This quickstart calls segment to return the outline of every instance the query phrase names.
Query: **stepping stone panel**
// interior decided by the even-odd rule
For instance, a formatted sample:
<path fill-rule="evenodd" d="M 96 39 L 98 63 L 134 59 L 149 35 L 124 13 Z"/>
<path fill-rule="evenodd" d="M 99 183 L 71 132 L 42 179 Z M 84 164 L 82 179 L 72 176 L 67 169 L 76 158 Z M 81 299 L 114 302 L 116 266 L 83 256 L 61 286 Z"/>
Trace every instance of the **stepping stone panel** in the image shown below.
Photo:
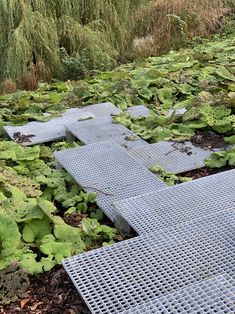
<path fill-rule="evenodd" d="M 158 142 L 160 143 L 151 144 L 132 149 L 129 151 L 131 155 L 141 161 L 145 166 L 149 168 L 155 165 L 159 165 L 167 171 L 176 174 L 185 172 L 204 167 L 204 160 L 210 157 L 213 152 L 209 150 L 205 150 L 195 146 L 190 142 L 181 143 L 171 142 Z"/>
<path fill-rule="evenodd" d="M 81 109 L 77 108 L 72 108 L 65 111 L 60 117 L 52 119 L 47 122 L 31 122 L 23 126 L 9 126 L 3 127 L 11 139 L 14 140 L 14 134 L 18 132 L 23 135 L 31 135 L 29 134 L 36 135 L 27 142 L 21 143 L 22 145 L 27 146 L 48 142 L 59 140 L 66 137 L 66 132 L 65 125 L 71 124 L 80 120 L 84 120 L 90 118 L 94 118 L 104 116 L 108 116 L 118 114 L 121 112 L 118 108 L 111 103 L 107 102 L 108 103 L 104 103 L 87 106 Z M 47 112 L 45 116 L 50 116 Z"/>
<path fill-rule="evenodd" d="M 85 190 L 89 192 L 97 192 L 97 204 L 111 220 L 115 220 L 115 210 L 114 203 L 120 200 L 165 187 L 166 185 L 140 163 L 132 157 L 122 148 L 116 143 L 111 141 L 107 141 L 84 146 L 80 148 L 70 149 L 58 152 L 55 155 L 58 164 L 64 168 L 75 180 Z"/>
<path fill-rule="evenodd" d="M 21 126 L 5 126 L 4 128 L 7 133 L 12 140 L 14 140 L 14 134 L 19 132 L 22 135 L 36 135 L 31 138 L 29 142 L 20 143 L 24 146 L 28 146 L 47 142 L 56 141 L 66 137 L 66 129 L 65 125 L 70 123 L 74 123 L 76 121 L 95 117 L 93 113 L 80 111 L 79 109 L 75 109 L 72 111 L 66 112 L 60 117 L 52 119 L 47 122 L 31 122 L 25 125 Z"/>
<path fill-rule="evenodd" d="M 226 314 L 231 313 L 235 313 L 235 288 L 234 283 L 229 276 L 220 275 L 211 279 L 209 279 L 184 289 L 181 289 L 170 294 L 159 298 L 155 300 L 123 312 L 120 314 L 151 314 L 155 313 L 170 314 L 174 314 L 178 313 L 182 314 L 217 313 Z"/>
<path fill-rule="evenodd" d="M 146 106 L 140 105 L 136 105 L 138 106 L 129 107 L 126 111 L 133 117 L 146 117 L 148 116 L 150 112 L 148 108 Z"/>
<path fill-rule="evenodd" d="M 139 137 L 134 133 L 121 124 L 113 123 L 111 117 L 100 117 L 100 118 L 88 120 L 67 125 L 67 139 L 70 140 L 74 138 L 70 136 L 73 136 L 78 139 L 85 144 L 90 144 L 99 142 L 107 140 L 112 140 L 118 144 L 125 148 L 131 148 L 147 144 L 148 143 Z"/>
<path fill-rule="evenodd" d="M 185 108 L 178 108 L 176 109 L 170 109 L 168 112 L 168 116 L 171 116 L 173 114 L 178 115 L 182 115 L 187 112 L 187 109 Z"/>
<path fill-rule="evenodd" d="M 235 208 L 235 190 L 234 186 L 235 180 L 235 170 L 231 170 L 203 178 L 157 191 L 141 195 L 136 197 L 123 200 L 115 204 L 117 210 L 116 227 L 126 232 L 130 232 L 132 228 L 139 234 L 147 233 L 169 228 L 181 223 L 200 217 L 204 217 L 212 214 L 216 212 L 223 212 L 230 208 Z"/>
<path fill-rule="evenodd" d="M 84 112 L 86 112 L 88 111 L 92 113 L 96 116 L 98 117 L 114 115 L 119 115 L 121 112 L 121 110 L 115 106 L 115 105 L 110 102 L 104 102 L 106 103 L 102 103 L 86 106 L 80 109 L 81 110 Z"/>
<path fill-rule="evenodd" d="M 64 260 L 63 264 L 70 277 L 90 309 L 92 313 L 117 314 L 168 295 L 182 289 L 196 285 L 220 275 L 230 276 L 234 289 L 235 269 L 234 259 L 235 255 L 234 239 L 235 235 L 235 210 L 230 211 L 189 222 L 163 232 L 153 233 L 140 236 L 136 238 L 118 243 L 109 247 L 105 247 L 72 257 Z M 182 298 L 176 302 L 176 306 L 181 304 Z M 231 291 L 224 298 L 231 297 Z M 185 302 L 189 300 L 185 298 Z M 151 313 L 159 313 L 155 311 Z"/>

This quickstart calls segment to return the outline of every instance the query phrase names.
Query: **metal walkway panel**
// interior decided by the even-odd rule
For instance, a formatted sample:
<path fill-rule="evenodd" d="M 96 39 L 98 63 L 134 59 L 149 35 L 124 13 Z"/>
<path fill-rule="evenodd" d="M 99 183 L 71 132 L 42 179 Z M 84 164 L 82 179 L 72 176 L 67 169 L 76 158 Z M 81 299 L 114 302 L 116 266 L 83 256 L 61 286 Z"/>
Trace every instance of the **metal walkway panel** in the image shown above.
<path fill-rule="evenodd" d="M 147 145 L 147 142 L 142 139 L 134 133 L 122 125 L 117 123 L 113 123 L 111 117 L 98 117 L 100 118 L 92 119 L 67 125 L 67 136 L 68 140 L 72 139 L 71 135 L 78 139 L 85 144 L 90 144 L 108 140 L 112 140 L 118 144 L 125 148 L 131 148 L 139 146 Z"/>
<path fill-rule="evenodd" d="M 203 217 L 214 213 L 227 210 L 229 208 L 235 208 L 235 170 L 232 170 L 209 176 L 189 182 L 146 194 L 120 201 L 114 205 L 117 209 L 116 224 L 117 228 L 130 233 L 132 227 L 138 234 L 140 234 L 166 229 L 173 226 L 199 217 Z"/>
<path fill-rule="evenodd" d="M 130 149 L 130 154 L 142 162 L 145 166 L 149 168 L 155 165 L 159 165 L 167 171 L 176 174 L 204 167 L 204 160 L 210 157 L 213 152 L 209 150 L 205 150 L 201 148 L 194 146 L 191 142 L 179 143 L 168 141 L 170 142 L 164 141 L 166 142 L 161 142 L 147 145 L 136 148 Z"/>
<path fill-rule="evenodd" d="M 85 112 L 89 111 L 90 112 L 94 114 L 95 116 L 99 117 L 104 116 L 115 115 L 119 115 L 121 112 L 121 110 L 115 106 L 115 105 L 110 102 L 104 102 L 106 103 L 102 103 L 86 106 L 80 109 L 81 110 Z"/>
<path fill-rule="evenodd" d="M 140 163 L 127 153 L 124 149 L 114 142 L 110 141 L 107 141 L 88 145 L 78 148 L 60 151 L 55 154 L 56 162 L 61 166 L 74 178 L 76 182 L 88 192 L 92 191 L 97 192 L 97 204 L 112 221 L 115 217 L 115 210 L 114 203 L 120 200 L 165 187 L 166 185 Z"/>
<path fill-rule="evenodd" d="M 150 112 L 148 108 L 146 106 L 142 105 L 136 105 L 138 106 L 133 106 L 128 108 L 126 111 L 133 117 L 146 117 L 148 116 Z"/>
<path fill-rule="evenodd" d="M 177 115 L 185 115 L 183 114 L 187 112 L 187 109 L 185 108 L 176 108 L 174 109 L 170 109 L 168 112 L 168 116 L 171 116 L 172 114 Z"/>
<path fill-rule="evenodd" d="M 235 287 L 229 276 L 220 275 L 186 288 L 178 290 L 168 295 L 164 296 L 145 304 L 140 305 L 129 310 L 124 311 L 119 314 L 151 314 L 155 313 L 170 314 L 174 314 L 178 313 L 183 314 L 200 314 L 204 313 L 209 314 L 213 314 L 217 313 L 224 314 L 235 314 Z"/>
<path fill-rule="evenodd" d="M 74 109 L 70 109 L 57 118 L 54 118 L 47 122 L 30 122 L 25 125 L 21 126 L 5 126 L 4 128 L 7 133 L 12 140 L 15 140 L 15 134 L 20 132 L 20 135 L 35 135 L 29 139 L 31 140 L 23 143 L 21 141 L 22 146 L 27 146 L 49 142 L 59 140 L 66 137 L 66 131 L 65 124 L 73 123 L 77 121 L 95 117 L 94 113 L 82 111 L 76 108 L 72 108 Z"/>
<path fill-rule="evenodd" d="M 119 314 L 124 311 L 156 299 L 173 292 L 202 282 L 216 276 L 225 274 L 232 277 L 234 287 L 235 271 L 235 248 L 234 244 L 235 234 L 235 214 L 234 209 L 223 213 L 185 223 L 163 232 L 153 233 L 139 236 L 139 237 L 72 257 L 64 260 L 63 264 L 70 277 L 92 312 L 96 314 Z"/>

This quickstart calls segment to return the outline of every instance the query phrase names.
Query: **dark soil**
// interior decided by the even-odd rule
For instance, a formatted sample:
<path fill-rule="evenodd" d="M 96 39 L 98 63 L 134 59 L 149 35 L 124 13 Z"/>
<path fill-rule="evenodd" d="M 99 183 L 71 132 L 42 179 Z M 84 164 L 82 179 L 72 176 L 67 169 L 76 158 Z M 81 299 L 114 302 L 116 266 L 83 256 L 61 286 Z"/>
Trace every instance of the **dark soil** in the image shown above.
<path fill-rule="evenodd" d="M 13 138 L 14 140 L 17 144 L 21 144 L 29 142 L 31 142 L 31 139 L 37 135 L 32 134 L 26 135 L 19 133 L 21 132 L 17 132 L 13 134 Z"/>
<path fill-rule="evenodd" d="M 235 169 L 229 166 L 225 166 L 227 167 L 217 168 L 212 168 L 214 169 L 206 168 L 207 167 L 199 169 L 198 169 L 183 173 L 179 174 L 182 177 L 188 177 L 193 178 L 193 180 L 197 179 L 211 175 L 225 171 L 227 171 L 233 169 Z"/>
<path fill-rule="evenodd" d="M 62 267 L 57 267 L 51 271 L 34 277 L 30 277 L 30 289 L 28 293 L 29 296 L 24 299 L 17 302 L 11 303 L 10 305 L 2 306 L 0 304 L 0 313 L 5 314 L 15 314 L 19 313 L 26 314 L 39 314 L 43 313 L 48 314 L 91 314 L 84 302 L 66 273 Z"/>
<path fill-rule="evenodd" d="M 228 145 L 224 140 L 224 137 L 211 131 L 207 132 L 202 132 L 198 131 L 192 138 L 191 141 L 194 145 L 204 149 L 209 149 L 218 148 L 227 149 Z"/>

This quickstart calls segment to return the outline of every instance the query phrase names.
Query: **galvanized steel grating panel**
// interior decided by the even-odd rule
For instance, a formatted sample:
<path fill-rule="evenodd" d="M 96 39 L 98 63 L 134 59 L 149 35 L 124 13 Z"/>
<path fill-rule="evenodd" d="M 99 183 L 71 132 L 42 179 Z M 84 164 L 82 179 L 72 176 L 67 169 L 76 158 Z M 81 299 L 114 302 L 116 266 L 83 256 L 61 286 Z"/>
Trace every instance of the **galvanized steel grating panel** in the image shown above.
<path fill-rule="evenodd" d="M 107 247 L 99 249 L 69 258 L 63 261 L 63 265 L 92 312 L 105 314 L 112 313 L 118 314 L 124 311 L 185 288 L 200 283 L 213 277 L 223 274 L 232 276 L 234 286 L 235 272 L 235 265 L 234 261 L 235 255 L 234 247 L 235 233 L 235 213 L 233 209 L 229 211 L 192 221 L 161 232 L 148 234 Z"/>
<path fill-rule="evenodd" d="M 148 108 L 146 106 L 142 105 L 136 105 L 138 106 L 129 107 L 126 111 L 133 117 L 146 117 L 148 116 L 150 112 Z"/>
<path fill-rule="evenodd" d="M 128 225 L 132 227 L 138 234 L 141 234 L 165 229 L 189 220 L 209 215 L 215 212 L 225 211 L 229 208 L 235 208 L 235 170 L 228 171 L 206 177 L 182 184 L 145 194 L 132 198 L 122 200 L 115 204 L 117 211 L 116 224 L 118 228 L 129 232 Z"/>
<path fill-rule="evenodd" d="M 166 185 L 140 163 L 132 157 L 122 148 L 116 143 L 111 141 L 107 141 L 88 145 L 78 148 L 61 151 L 56 153 L 55 156 L 58 163 L 70 173 L 77 182 L 87 191 L 93 191 L 97 192 L 97 204 L 107 215 L 113 221 L 115 217 L 115 210 L 114 203 L 120 200 L 165 187 Z"/>
<path fill-rule="evenodd" d="M 23 126 L 9 126 L 3 127 L 11 139 L 14 140 L 14 133 L 19 132 L 24 135 L 32 134 L 37 136 L 31 138 L 29 142 L 22 143 L 22 145 L 27 146 L 48 142 L 53 141 L 59 140 L 66 136 L 65 125 L 71 124 L 77 121 L 82 120 L 89 118 L 93 118 L 97 117 L 115 115 L 122 113 L 116 106 L 109 102 L 103 103 L 87 106 L 80 109 L 78 108 L 71 108 L 67 110 L 63 113 L 61 117 L 55 118 L 47 122 L 31 122 Z M 45 115 L 48 116 L 48 114 Z"/>
<path fill-rule="evenodd" d="M 120 314 L 152 314 L 156 313 L 163 314 L 174 314 L 178 313 L 183 314 L 213 314 L 217 313 L 224 314 L 235 314 L 235 290 L 234 281 L 229 276 L 220 275 L 186 288 L 174 292 L 168 295 L 164 296 L 145 304 L 140 305 L 129 310 L 123 312 Z"/>
<path fill-rule="evenodd" d="M 145 166 L 149 168 L 155 165 L 159 165 L 168 171 L 175 174 L 184 172 L 204 167 L 204 160 L 210 157 L 213 152 L 209 150 L 205 150 L 201 148 L 195 146 L 190 142 L 181 143 L 169 142 L 158 142 L 160 143 L 150 144 L 136 148 L 131 149 L 130 152 L 131 155 L 141 161 Z"/>
<path fill-rule="evenodd" d="M 14 140 L 14 133 L 20 132 L 22 135 L 27 135 L 31 134 L 36 136 L 31 138 L 29 142 L 22 143 L 22 145 L 27 146 L 58 140 L 62 139 L 66 134 L 66 130 L 65 125 L 77 121 L 89 118 L 93 118 L 95 117 L 93 113 L 79 110 L 79 109 L 74 108 L 68 110 L 61 116 L 57 118 L 52 119 L 47 122 L 31 122 L 25 125 L 21 126 L 5 126 L 4 128 L 12 140 Z"/>
<path fill-rule="evenodd" d="M 81 141 L 82 143 L 89 144 L 95 143 L 107 140 L 112 140 L 118 144 L 125 148 L 131 148 L 147 144 L 148 143 L 139 137 L 134 133 L 121 124 L 113 123 L 111 117 L 102 117 L 94 119 L 79 122 L 67 125 L 67 131 Z"/>
<path fill-rule="evenodd" d="M 172 114 L 177 115 L 184 115 L 185 112 L 186 114 L 187 110 L 186 108 L 177 108 L 173 109 L 175 108 L 171 109 L 168 111 L 168 116 L 171 116 Z"/>
<path fill-rule="evenodd" d="M 104 102 L 106 103 L 101 103 L 87 106 L 83 108 L 79 109 L 85 112 L 89 111 L 90 112 L 94 114 L 94 115 L 98 117 L 112 115 L 117 115 L 121 113 L 121 110 L 115 106 L 115 105 L 110 102 Z"/>

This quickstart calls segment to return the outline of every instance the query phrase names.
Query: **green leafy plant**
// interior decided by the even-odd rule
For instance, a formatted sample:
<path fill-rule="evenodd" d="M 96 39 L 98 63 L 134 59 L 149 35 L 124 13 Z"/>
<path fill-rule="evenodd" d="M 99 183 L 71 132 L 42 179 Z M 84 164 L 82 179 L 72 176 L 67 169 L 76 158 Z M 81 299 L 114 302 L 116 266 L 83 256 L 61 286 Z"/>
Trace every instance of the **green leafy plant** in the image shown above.
<path fill-rule="evenodd" d="M 58 212 L 62 217 L 74 213 L 81 214 L 102 220 L 104 214 L 95 206 L 96 200 L 96 193 L 85 193 L 63 169 L 53 169 L 53 150 L 65 149 L 72 145 L 65 143 L 53 143 L 51 148 L 45 146 L 23 147 L 11 141 L 2 141 L 0 145 L 1 149 L 0 158 L 1 162 L 0 185 L 0 221 L 1 227 L 0 236 L 1 242 L 0 269 L 4 269 L 13 262 L 18 262 L 20 268 L 26 270 L 31 274 L 36 274 L 49 270 L 56 265 L 61 263 L 61 259 L 83 252 L 88 248 L 112 241 L 117 232 L 111 228 L 106 228 L 96 220 L 96 227 L 92 234 L 81 228 L 67 225 L 61 217 L 57 216 Z M 81 221 L 81 226 L 87 222 Z"/>
<path fill-rule="evenodd" d="M 0 270 L 4 269 L 12 263 L 18 260 L 21 255 L 20 245 L 21 243 L 21 235 L 18 228 L 17 224 L 10 218 L 4 215 L 0 214 Z"/>
<path fill-rule="evenodd" d="M 61 52 L 62 56 L 61 55 L 62 64 L 64 65 L 66 74 L 66 79 L 75 80 L 81 79 L 85 77 L 86 76 L 88 72 L 87 65 L 88 61 L 85 56 L 85 55 L 81 53 L 82 54 L 75 53 L 77 54 L 73 57 L 69 56 L 65 49 L 63 48 L 61 48 Z"/>
<path fill-rule="evenodd" d="M 192 178 L 185 177 L 174 175 L 176 174 L 170 173 L 168 172 L 158 165 L 154 165 L 156 166 L 152 166 L 150 169 L 152 172 L 159 176 L 159 178 L 169 186 L 173 186 L 173 185 L 181 183 L 186 182 L 192 181 Z"/>
<path fill-rule="evenodd" d="M 211 168 L 220 168 L 228 165 L 229 166 L 234 167 L 235 165 L 235 148 L 233 148 L 227 151 L 222 151 L 213 153 L 211 157 L 205 160 L 205 163 L 206 167 Z"/>
<path fill-rule="evenodd" d="M 227 108 L 224 106 L 213 107 L 210 105 L 205 104 L 199 109 L 201 116 L 202 121 L 206 122 L 208 125 L 212 127 L 212 129 L 220 133 L 225 133 L 229 131 L 233 128 L 231 121 L 232 116 L 231 115 L 231 109 Z"/>

